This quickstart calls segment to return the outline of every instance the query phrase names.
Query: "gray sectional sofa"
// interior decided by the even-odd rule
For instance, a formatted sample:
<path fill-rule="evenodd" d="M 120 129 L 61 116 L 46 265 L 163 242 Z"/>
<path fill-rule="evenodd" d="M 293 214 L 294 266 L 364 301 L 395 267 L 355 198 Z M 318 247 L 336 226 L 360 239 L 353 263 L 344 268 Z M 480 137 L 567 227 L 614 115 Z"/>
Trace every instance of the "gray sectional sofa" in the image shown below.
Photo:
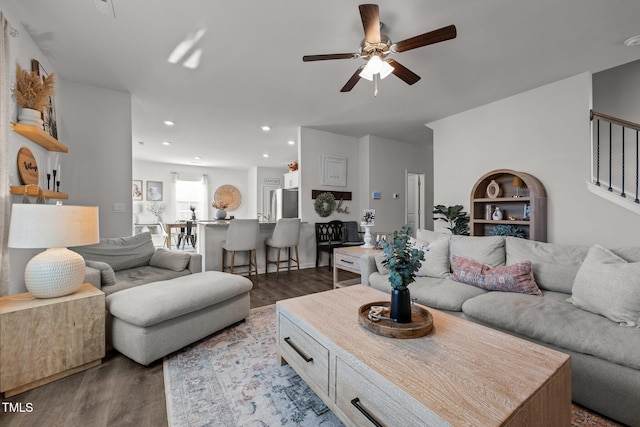
<path fill-rule="evenodd" d="M 202 255 L 194 253 L 180 252 L 154 248 L 150 232 L 144 232 L 134 236 L 111 238 L 102 238 L 98 244 L 71 248 L 84 257 L 87 268 L 85 281 L 91 283 L 107 295 L 129 288 L 149 283 L 171 279 L 202 271 Z"/>
<path fill-rule="evenodd" d="M 415 282 L 410 285 L 411 295 L 419 303 L 508 333 L 570 355 L 572 370 L 572 397 L 575 402 L 620 422 L 633 426 L 640 426 L 640 304 L 640 247 L 608 250 L 599 246 L 572 246 L 537 242 L 509 237 L 492 236 L 486 237 L 451 236 L 418 229 L 416 244 L 425 248 L 425 261 Z M 491 281 L 482 273 L 465 274 L 459 259 L 470 260 L 471 265 L 481 263 L 483 272 L 504 266 L 493 271 L 509 270 L 517 265 L 524 268 L 530 264 L 530 273 L 540 291 L 536 294 L 524 294 L 510 289 L 496 292 L 494 285 L 509 287 L 509 277 Z M 362 283 L 389 293 L 388 277 L 381 262 L 384 255 L 361 257 Z M 475 286 L 457 281 L 471 276 L 481 279 Z M 519 279 L 528 280 L 526 274 Z M 457 268 L 452 271 L 453 261 Z"/>

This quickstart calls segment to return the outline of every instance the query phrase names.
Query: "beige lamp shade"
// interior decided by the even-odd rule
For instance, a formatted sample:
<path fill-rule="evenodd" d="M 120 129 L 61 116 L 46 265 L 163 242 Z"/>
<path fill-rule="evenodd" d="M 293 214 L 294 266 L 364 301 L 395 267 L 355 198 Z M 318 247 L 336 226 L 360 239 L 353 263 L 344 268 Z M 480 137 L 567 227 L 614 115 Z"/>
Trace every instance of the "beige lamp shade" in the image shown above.
<path fill-rule="evenodd" d="M 517 188 L 524 187 L 524 184 L 520 177 L 516 176 L 514 176 L 511 185 L 514 187 L 519 187 Z"/>
<path fill-rule="evenodd" d="M 71 294 L 79 289 L 85 277 L 85 263 L 83 258 L 75 252 L 68 250 L 67 247 L 94 244 L 99 242 L 98 207 L 28 204 L 13 204 L 8 245 L 12 248 L 44 248 L 48 249 L 30 260 L 25 269 L 25 286 L 36 298 L 53 298 Z"/>
<path fill-rule="evenodd" d="M 8 244 L 12 248 L 52 248 L 69 247 L 95 244 L 99 242 L 99 228 L 98 207 L 33 204 L 13 204 Z"/>

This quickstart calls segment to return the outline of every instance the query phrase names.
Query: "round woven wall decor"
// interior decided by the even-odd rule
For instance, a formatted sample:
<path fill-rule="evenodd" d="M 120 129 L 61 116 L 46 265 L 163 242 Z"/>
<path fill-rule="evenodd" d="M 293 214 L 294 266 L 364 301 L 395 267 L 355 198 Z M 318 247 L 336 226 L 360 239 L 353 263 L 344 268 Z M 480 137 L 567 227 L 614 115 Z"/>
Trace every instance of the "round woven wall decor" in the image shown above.
<path fill-rule="evenodd" d="M 214 197 L 214 201 L 216 204 L 223 203 L 227 205 L 225 210 L 230 211 L 237 209 L 240 205 L 242 201 L 242 197 L 240 192 L 235 186 L 231 185 L 222 185 L 215 190 Z"/>
<path fill-rule="evenodd" d="M 335 210 L 336 206 L 335 198 L 333 194 L 328 192 L 319 194 L 314 203 L 314 207 L 316 212 L 319 216 L 324 217 L 328 216 Z"/>

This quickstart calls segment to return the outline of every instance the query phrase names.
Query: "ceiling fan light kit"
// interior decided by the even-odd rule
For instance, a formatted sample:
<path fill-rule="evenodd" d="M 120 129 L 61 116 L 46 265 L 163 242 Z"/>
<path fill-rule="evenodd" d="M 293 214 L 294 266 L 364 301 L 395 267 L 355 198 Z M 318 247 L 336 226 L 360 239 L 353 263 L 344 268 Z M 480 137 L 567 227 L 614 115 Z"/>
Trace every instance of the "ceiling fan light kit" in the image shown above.
<path fill-rule="evenodd" d="M 325 60 L 362 58 L 368 62 L 360 66 L 343 87 L 340 92 L 349 92 L 361 78 L 374 82 L 374 95 L 377 96 L 377 84 L 379 79 L 383 79 L 392 73 L 409 85 L 413 84 L 420 80 L 419 76 L 387 56 L 452 39 L 457 36 L 456 26 L 451 25 L 410 38 L 393 44 L 390 38 L 380 32 L 381 28 L 378 5 L 372 4 L 361 4 L 359 9 L 364 30 L 365 37 L 360 46 L 359 53 L 350 53 L 311 55 L 303 56 L 303 61 L 307 62 Z"/>

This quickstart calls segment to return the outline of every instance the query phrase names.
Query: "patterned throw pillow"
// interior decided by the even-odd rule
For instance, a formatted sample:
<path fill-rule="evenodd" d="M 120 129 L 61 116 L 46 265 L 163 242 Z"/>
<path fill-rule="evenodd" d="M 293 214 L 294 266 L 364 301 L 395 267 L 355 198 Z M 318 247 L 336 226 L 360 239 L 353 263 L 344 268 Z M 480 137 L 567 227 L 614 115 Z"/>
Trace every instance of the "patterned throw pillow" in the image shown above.
<path fill-rule="evenodd" d="M 491 267 L 473 260 L 453 255 L 452 267 L 453 273 L 452 279 L 459 282 L 475 286 L 484 289 L 493 291 L 514 292 L 533 295 L 543 295 L 535 282 L 531 269 L 531 262 L 527 261 L 507 266 Z"/>

